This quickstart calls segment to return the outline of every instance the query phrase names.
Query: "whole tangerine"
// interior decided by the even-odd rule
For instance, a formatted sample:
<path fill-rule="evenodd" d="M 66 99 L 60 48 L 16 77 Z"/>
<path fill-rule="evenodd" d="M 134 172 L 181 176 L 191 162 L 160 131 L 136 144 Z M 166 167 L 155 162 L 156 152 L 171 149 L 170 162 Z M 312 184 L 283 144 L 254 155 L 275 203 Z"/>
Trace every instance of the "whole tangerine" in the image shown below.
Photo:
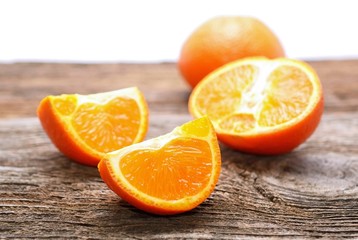
<path fill-rule="evenodd" d="M 208 74 L 217 68 L 229 62 L 247 57 L 257 56 L 261 56 L 269 58 L 276 58 L 285 56 L 284 50 L 277 36 L 261 21 L 253 17 L 233 16 L 219 16 L 211 19 L 205 22 L 192 33 L 183 45 L 181 51 L 178 61 L 178 67 L 180 72 L 189 85 L 193 88 Z"/>

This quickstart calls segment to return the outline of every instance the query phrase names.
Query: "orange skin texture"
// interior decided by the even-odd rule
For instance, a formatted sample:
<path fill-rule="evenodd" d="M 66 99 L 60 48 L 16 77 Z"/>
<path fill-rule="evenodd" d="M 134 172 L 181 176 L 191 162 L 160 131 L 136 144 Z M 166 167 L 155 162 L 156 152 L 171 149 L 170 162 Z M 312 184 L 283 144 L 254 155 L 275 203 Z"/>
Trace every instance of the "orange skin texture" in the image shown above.
<path fill-rule="evenodd" d="M 290 152 L 308 139 L 313 133 L 319 124 L 324 108 L 324 101 L 322 96 L 315 108 L 307 117 L 295 125 L 272 132 L 266 133 L 265 134 L 261 133 L 259 135 L 241 136 L 217 133 L 219 140 L 228 146 L 237 150 L 248 153 L 254 153 L 260 155 L 273 155 L 284 154 Z"/>
<path fill-rule="evenodd" d="M 41 120 L 41 124 L 48 136 L 52 142 L 63 154 L 76 161 L 82 164 L 92 166 L 96 166 L 100 160 L 101 156 L 94 156 L 90 150 L 85 149 L 76 142 L 71 135 L 71 134 L 62 123 L 61 117 L 57 114 L 52 105 L 48 97 L 42 100 L 38 109 L 38 115 Z"/>
<path fill-rule="evenodd" d="M 178 61 L 178 67 L 182 75 L 189 85 L 193 88 L 208 74 L 217 68 L 229 62 L 246 57 L 257 56 L 263 56 L 271 59 L 285 56 L 284 50 L 276 35 L 263 23 L 258 19 L 247 17 L 231 16 L 233 17 L 218 17 L 211 19 L 200 26 L 192 33 L 183 45 L 181 51 Z"/>

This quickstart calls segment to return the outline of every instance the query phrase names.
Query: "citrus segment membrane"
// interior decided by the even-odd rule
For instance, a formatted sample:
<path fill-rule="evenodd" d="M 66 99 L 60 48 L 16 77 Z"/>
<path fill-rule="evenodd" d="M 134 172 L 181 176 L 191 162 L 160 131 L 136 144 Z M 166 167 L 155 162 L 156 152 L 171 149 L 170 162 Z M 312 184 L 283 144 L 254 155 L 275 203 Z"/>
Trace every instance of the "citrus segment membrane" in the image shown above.
<path fill-rule="evenodd" d="M 235 112 L 238 106 L 240 105 L 242 96 L 242 92 L 237 90 L 240 89 L 244 90 L 249 87 L 252 83 L 256 77 L 258 70 L 255 66 L 249 65 L 241 66 L 219 75 L 215 81 L 211 81 L 206 87 L 201 89 L 201 93 L 197 95 L 197 100 L 198 108 L 202 115 L 207 115 L 213 120 L 217 120 L 221 118 L 231 112 Z"/>
<path fill-rule="evenodd" d="M 198 91 L 195 95 L 195 102 L 197 110 L 201 115 L 207 115 L 211 118 L 216 129 L 223 131 L 233 131 L 237 133 L 242 133 L 263 128 L 276 126 L 287 122 L 295 118 L 303 112 L 307 107 L 313 92 L 313 87 L 308 75 L 301 69 L 293 65 L 285 65 L 278 61 L 256 60 L 256 62 L 249 62 L 218 73 L 203 83 L 199 85 Z"/>
<path fill-rule="evenodd" d="M 267 89 L 260 113 L 259 120 L 259 125 L 264 127 L 267 126 L 273 126 L 284 123 L 295 118 L 303 112 L 307 107 L 313 92 L 313 86 L 306 73 L 296 67 L 290 66 L 280 66 L 269 75 L 268 80 L 269 85 Z"/>

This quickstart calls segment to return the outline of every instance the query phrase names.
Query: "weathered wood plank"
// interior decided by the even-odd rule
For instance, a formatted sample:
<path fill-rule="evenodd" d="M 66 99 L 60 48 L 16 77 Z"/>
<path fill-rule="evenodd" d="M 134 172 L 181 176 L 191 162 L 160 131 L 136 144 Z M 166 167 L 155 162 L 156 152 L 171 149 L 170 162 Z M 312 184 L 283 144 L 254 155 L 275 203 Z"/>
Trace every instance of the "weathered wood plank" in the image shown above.
<path fill-rule="evenodd" d="M 266 157 L 243 154 L 221 146 L 223 161 L 223 169 L 217 188 L 207 201 L 193 211 L 173 217 L 158 217 L 141 212 L 123 201 L 105 186 L 96 169 L 76 164 L 60 154 L 49 141 L 35 117 L 36 107 L 45 95 L 77 92 L 84 94 L 111 90 L 137 85 L 144 93 L 151 111 L 148 138 L 160 135 L 190 119 L 187 109 L 187 101 L 190 90 L 178 74 L 175 64 L 109 64 L 99 65 L 34 63 L 0 64 L 0 238 L 41 238 L 45 237 L 62 238 L 140 238 L 144 239 L 173 238 L 231 239 L 238 238 L 285 238 L 290 237 L 307 238 L 320 237 L 341 238 L 345 237 L 358 238 L 358 67 L 358 60 L 311 62 L 321 78 L 325 95 L 325 113 L 321 124 L 316 133 L 304 144 L 292 153 L 274 157 Z"/>
<path fill-rule="evenodd" d="M 97 92 L 110 91 L 127 87 L 138 86 L 143 92 L 148 102 L 151 111 L 171 113 L 172 112 L 187 113 L 186 101 L 189 94 L 189 89 L 179 75 L 174 64 L 103 64 L 105 65 L 97 64 L 88 65 L 82 64 L 58 64 L 36 63 L 21 63 L 5 65 L 0 63 L 0 118 L 21 117 L 30 117 L 36 115 L 36 108 L 42 98 L 50 94 L 54 95 L 66 93 L 73 93 L 88 94 Z"/>
<path fill-rule="evenodd" d="M 358 238 L 358 142 L 358 115 L 356 111 L 344 113 L 326 113 L 318 130 L 307 142 L 290 154 L 272 157 L 263 157 L 239 153 L 222 146 L 223 169 L 216 189 L 209 199 L 197 208 L 187 213 L 170 217 L 159 217 L 144 213 L 124 202 L 106 187 L 99 176 L 97 169 L 80 165 L 71 161 L 59 153 L 50 142 L 42 130 L 36 118 L 10 119 L 0 120 L 0 235 L 4 238 L 37 238 L 44 237 L 73 238 L 77 237 L 114 239 L 123 238 L 135 238 L 146 239 L 169 238 L 233 239 L 238 237 L 253 238 L 279 238 L 296 237 L 303 238 L 324 237 L 341 238 L 345 237 Z M 169 131 L 174 127 L 190 119 L 189 114 L 172 114 L 154 113 L 151 117 L 151 126 L 147 138 L 155 137 Z"/>
<path fill-rule="evenodd" d="M 28 117 L 35 116 L 36 108 L 40 100 L 49 94 L 76 93 L 85 94 L 111 90 L 133 86 L 138 86 L 144 93 L 152 112 L 171 113 L 187 113 L 187 100 L 190 90 L 179 74 L 175 64 L 171 63 L 157 64 L 63 64 L 39 63 L 18 63 L 16 64 L 0 64 L 0 117 L 4 118 L 19 117 Z M 317 71 L 322 81 L 325 95 L 325 111 L 358 111 L 358 60 L 351 60 L 347 61 L 333 61 L 309 62 Z"/>

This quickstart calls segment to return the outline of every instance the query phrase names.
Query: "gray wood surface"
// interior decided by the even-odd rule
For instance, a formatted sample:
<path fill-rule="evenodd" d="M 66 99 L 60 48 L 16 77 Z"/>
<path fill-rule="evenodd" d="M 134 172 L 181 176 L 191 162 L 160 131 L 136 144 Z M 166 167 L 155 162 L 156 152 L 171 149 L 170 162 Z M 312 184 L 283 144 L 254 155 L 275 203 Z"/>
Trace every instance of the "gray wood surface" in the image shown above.
<path fill-rule="evenodd" d="M 168 217 L 159 217 L 142 212 L 129 205 L 108 189 L 99 176 L 97 169 L 72 162 L 56 150 L 42 130 L 35 115 L 37 104 L 45 95 L 67 93 L 92 93 L 137 85 L 144 93 L 150 108 L 150 126 L 147 139 L 169 132 L 173 128 L 191 119 L 187 109 L 187 100 L 190 90 L 180 77 L 174 64 L 110 64 L 96 65 L 28 63 L 0 65 L 0 238 L 37 238 L 144 239 L 170 238 L 203 239 L 305 238 L 309 239 L 319 237 L 336 239 L 345 238 L 358 238 L 358 60 L 311 62 L 322 80 L 326 101 L 323 119 L 315 134 L 305 143 L 291 153 L 279 156 L 267 157 L 244 154 L 221 146 L 223 167 L 219 182 L 213 194 L 199 207 L 184 214 Z"/>

